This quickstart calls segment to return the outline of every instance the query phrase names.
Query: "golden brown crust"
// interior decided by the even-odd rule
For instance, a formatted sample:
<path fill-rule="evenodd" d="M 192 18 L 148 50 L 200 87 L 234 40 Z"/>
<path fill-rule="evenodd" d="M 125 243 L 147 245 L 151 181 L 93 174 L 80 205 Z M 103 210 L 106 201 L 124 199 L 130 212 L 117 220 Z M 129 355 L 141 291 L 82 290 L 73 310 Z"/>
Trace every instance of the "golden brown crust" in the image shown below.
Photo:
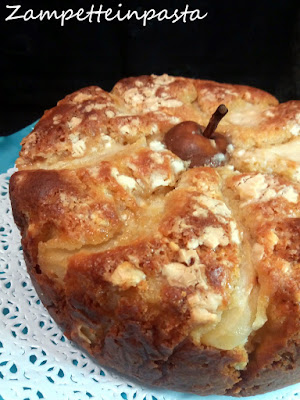
<path fill-rule="evenodd" d="M 28 270 L 43 302 L 68 336 L 83 347 L 100 362 L 147 383 L 203 395 L 212 394 L 248 395 L 263 392 L 298 381 L 300 367 L 299 355 L 300 275 L 300 158 L 289 148 L 297 148 L 300 122 L 300 102 L 292 101 L 281 104 L 270 94 L 255 88 L 177 77 L 153 75 L 122 79 L 109 94 L 98 87 L 85 88 L 69 95 L 43 116 L 32 133 L 25 139 L 17 164 L 19 171 L 11 177 L 10 194 L 14 218 L 22 234 L 22 244 Z M 217 129 L 231 140 L 229 165 L 215 169 L 208 167 L 189 168 L 189 163 L 183 161 L 165 147 L 163 140 L 165 132 L 180 121 L 191 120 L 205 125 L 218 105 L 224 102 L 230 110 Z"/>
<path fill-rule="evenodd" d="M 300 276 L 299 271 L 300 259 L 299 255 L 300 241 L 300 186 L 278 177 L 253 174 L 244 174 L 229 178 L 228 185 L 231 189 L 238 186 L 238 195 L 235 200 L 241 208 L 241 216 L 244 225 L 250 234 L 257 263 L 256 267 L 260 284 L 261 296 L 268 298 L 267 321 L 254 337 L 252 343 L 253 348 L 247 368 L 242 374 L 243 382 L 238 385 L 241 389 L 242 394 L 262 393 L 268 389 L 275 389 L 285 385 L 297 382 L 297 376 L 299 376 L 299 348 Z M 256 185 L 257 194 L 253 200 L 249 197 L 250 181 L 259 177 L 260 183 Z"/>
<path fill-rule="evenodd" d="M 286 142 L 299 133 L 300 101 L 293 101 L 281 104 L 271 95 L 261 90 L 241 85 L 222 84 L 211 81 L 195 80 L 178 77 L 163 76 L 159 77 L 153 75 L 134 78 L 126 78 L 117 83 L 110 94 L 95 86 L 82 89 L 61 100 L 55 108 L 48 110 L 38 123 L 34 130 L 22 143 L 21 157 L 16 164 L 21 168 L 52 168 L 57 167 L 64 168 L 70 163 L 79 161 L 93 164 L 95 156 L 99 154 L 104 158 L 112 146 L 118 151 L 128 143 L 133 143 L 142 137 L 162 138 L 163 134 L 173 125 L 183 120 L 193 120 L 205 126 L 213 112 L 222 101 L 229 107 L 229 112 L 219 126 L 219 130 L 231 139 L 236 146 L 246 148 L 255 146 L 262 147 L 267 145 Z"/>
<path fill-rule="evenodd" d="M 248 108 L 249 119 L 243 123 L 243 110 L 244 104 L 238 109 L 227 116 L 227 120 L 224 119 L 223 125 L 223 129 L 235 144 L 237 147 L 244 148 L 258 147 L 261 148 L 272 145 L 286 142 L 292 139 L 299 134 L 300 110 L 300 101 L 291 101 L 274 106 L 256 108 Z M 225 122 L 229 125 L 225 127 Z"/>
<path fill-rule="evenodd" d="M 198 95 L 198 105 L 206 112 L 214 112 L 220 103 L 228 104 L 228 108 L 237 107 L 241 101 L 247 102 L 251 104 L 255 104 L 263 108 L 267 106 L 274 106 L 278 105 L 278 101 L 275 97 L 268 93 L 259 89 L 253 87 L 242 85 L 221 83 L 205 80 L 195 80 L 195 85 Z"/>

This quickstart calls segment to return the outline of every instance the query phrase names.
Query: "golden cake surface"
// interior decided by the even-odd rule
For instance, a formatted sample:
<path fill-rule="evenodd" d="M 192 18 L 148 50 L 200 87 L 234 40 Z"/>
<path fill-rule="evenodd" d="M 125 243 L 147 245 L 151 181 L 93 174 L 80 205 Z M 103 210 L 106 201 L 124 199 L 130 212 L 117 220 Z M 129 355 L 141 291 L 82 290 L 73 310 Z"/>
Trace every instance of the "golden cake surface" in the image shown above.
<path fill-rule="evenodd" d="M 300 101 L 291 101 L 281 104 L 271 95 L 257 88 L 177 77 L 153 75 L 122 79 L 109 93 L 95 86 L 82 89 L 68 96 L 46 112 L 34 129 L 23 141 L 16 173 L 11 177 L 10 194 L 15 221 L 21 231 L 24 254 L 29 272 L 42 300 L 55 320 L 62 326 L 67 336 L 83 347 L 103 365 L 109 366 L 149 384 L 205 395 L 210 394 L 248 395 L 264 392 L 299 381 L 300 363 Z M 222 102 L 229 110 L 216 130 L 228 139 L 226 161 L 217 168 L 207 165 L 191 168 L 188 160 L 183 160 L 166 147 L 163 136 L 174 126 L 183 121 L 194 121 L 206 127 L 212 114 Z"/>

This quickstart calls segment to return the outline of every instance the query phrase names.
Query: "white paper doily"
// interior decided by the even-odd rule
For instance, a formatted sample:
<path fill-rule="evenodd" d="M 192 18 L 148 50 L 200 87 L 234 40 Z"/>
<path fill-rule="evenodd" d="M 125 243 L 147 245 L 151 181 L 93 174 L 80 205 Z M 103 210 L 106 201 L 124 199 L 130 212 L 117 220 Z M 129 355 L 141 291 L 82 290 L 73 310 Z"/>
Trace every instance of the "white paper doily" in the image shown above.
<path fill-rule="evenodd" d="M 59 400 L 156 400 L 199 400 L 205 398 L 199 396 L 149 388 L 136 384 L 127 379 L 102 368 L 83 354 L 67 339 L 63 336 L 61 331 L 50 317 L 38 298 L 27 273 L 23 259 L 19 233 L 13 221 L 8 193 L 8 183 L 11 175 L 16 169 L 11 169 L 6 173 L 0 175 L 0 324 L 0 400 L 32 400 L 36 399 Z M 257 395 L 254 400 L 293 400 L 300 399 L 300 383 L 265 395 Z M 233 398 L 222 396 L 207 396 L 206 400 L 228 400 Z"/>

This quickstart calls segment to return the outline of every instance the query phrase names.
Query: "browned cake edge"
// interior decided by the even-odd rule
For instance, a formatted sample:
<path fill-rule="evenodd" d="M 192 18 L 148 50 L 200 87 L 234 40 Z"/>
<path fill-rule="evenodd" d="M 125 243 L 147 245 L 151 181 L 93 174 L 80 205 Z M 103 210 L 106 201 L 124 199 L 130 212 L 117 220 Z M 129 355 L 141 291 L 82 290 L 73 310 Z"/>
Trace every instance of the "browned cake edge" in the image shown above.
<path fill-rule="evenodd" d="M 10 195 L 13 213 L 15 221 L 21 231 L 24 256 L 28 271 L 38 295 L 50 314 L 61 327 L 67 337 L 75 342 L 97 360 L 101 365 L 114 368 L 119 372 L 132 377 L 146 384 L 186 392 L 190 392 L 200 395 L 209 395 L 213 394 L 237 396 L 248 396 L 263 393 L 296 383 L 299 379 L 300 369 L 300 342 L 299 337 L 291 337 L 288 332 L 279 332 L 277 337 L 273 334 L 273 341 L 268 338 L 250 355 L 250 361 L 246 369 L 240 372 L 234 368 L 235 364 L 244 362 L 242 353 L 237 350 L 227 351 L 205 346 L 197 347 L 188 339 L 175 341 L 168 346 L 155 343 L 155 338 L 151 332 L 137 322 L 131 322 L 126 325 L 110 326 L 105 333 L 105 338 L 100 346 L 91 347 L 81 336 L 77 327 L 82 321 L 93 330 L 94 326 L 91 319 L 86 319 L 85 315 L 89 315 L 89 309 L 83 310 L 81 315 L 64 296 L 64 291 L 58 286 L 54 286 L 52 281 L 41 272 L 33 253 L 30 254 L 31 243 L 27 241 L 26 234 L 27 223 L 26 218 L 20 211 L 15 194 L 15 178 L 17 174 L 13 174 L 10 184 Z"/>

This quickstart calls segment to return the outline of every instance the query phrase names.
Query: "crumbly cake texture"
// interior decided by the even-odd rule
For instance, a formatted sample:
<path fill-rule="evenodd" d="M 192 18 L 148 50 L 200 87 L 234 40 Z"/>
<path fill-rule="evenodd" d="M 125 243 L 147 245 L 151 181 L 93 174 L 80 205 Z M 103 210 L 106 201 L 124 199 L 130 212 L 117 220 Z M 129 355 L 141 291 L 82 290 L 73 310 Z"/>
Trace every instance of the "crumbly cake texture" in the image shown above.
<path fill-rule="evenodd" d="M 108 93 L 97 87 L 84 88 L 68 96 L 44 114 L 31 134 L 24 139 L 17 164 L 18 170 L 10 180 L 10 194 L 15 221 L 21 231 L 24 255 L 31 278 L 42 300 L 55 320 L 62 326 L 66 334 L 102 364 L 114 368 L 147 384 L 205 395 L 212 394 L 249 395 L 266 392 L 299 381 L 300 365 L 300 101 L 291 101 L 281 104 L 271 95 L 257 88 L 177 77 L 152 75 L 123 79 Z M 222 102 L 230 109 L 216 130 L 228 137 L 228 162 L 220 168 L 203 167 L 189 168 L 189 162 L 182 160 L 166 148 L 162 138 L 170 128 L 182 121 L 191 120 L 205 126 L 216 108 Z"/>

